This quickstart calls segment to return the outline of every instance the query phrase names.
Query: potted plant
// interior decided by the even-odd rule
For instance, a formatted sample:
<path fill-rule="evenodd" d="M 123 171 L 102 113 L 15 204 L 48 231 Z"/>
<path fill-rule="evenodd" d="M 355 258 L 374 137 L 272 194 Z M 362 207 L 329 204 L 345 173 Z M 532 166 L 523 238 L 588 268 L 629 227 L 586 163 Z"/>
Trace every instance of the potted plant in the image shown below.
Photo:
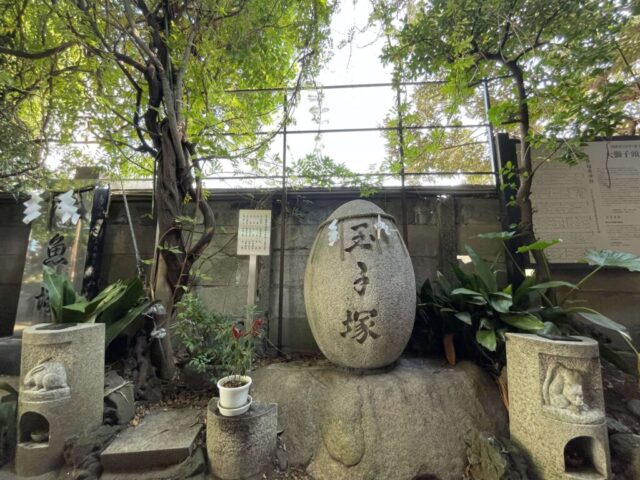
<path fill-rule="evenodd" d="M 261 335 L 262 319 L 256 319 L 248 330 L 241 324 L 234 325 L 228 332 L 227 343 L 224 350 L 224 369 L 227 374 L 217 382 L 219 393 L 219 408 L 222 415 L 231 416 L 243 413 L 249 408 L 251 401 L 249 395 L 252 379 L 246 374 L 252 363 L 255 352 L 261 342 Z"/>

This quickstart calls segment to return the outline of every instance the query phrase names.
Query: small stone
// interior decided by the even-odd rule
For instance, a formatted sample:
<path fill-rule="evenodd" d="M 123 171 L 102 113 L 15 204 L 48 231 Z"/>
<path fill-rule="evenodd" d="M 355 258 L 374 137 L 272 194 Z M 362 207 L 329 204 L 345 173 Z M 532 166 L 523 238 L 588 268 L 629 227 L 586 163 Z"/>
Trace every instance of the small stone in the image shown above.
<path fill-rule="evenodd" d="M 466 470 L 465 479 L 482 480 L 527 480 L 532 478 L 529 470 L 529 466 L 523 454 L 507 439 L 477 431 L 470 434 L 467 440 L 468 445 L 467 454 L 469 463 Z"/>
<path fill-rule="evenodd" d="M 123 425 L 128 423 L 135 417 L 135 412 L 134 387 L 132 383 L 125 380 L 114 372 L 109 372 L 105 379 L 105 414 L 112 417 L 114 422 L 119 425 Z"/>
<path fill-rule="evenodd" d="M 627 402 L 627 408 L 632 414 L 638 418 L 640 418 L 640 399 L 632 399 Z"/>
<path fill-rule="evenodd" d="M 640 435 L 629 434 L 625 433 L 619 433 L 610 436 L 610 447 L 613 466 L 616 473 L 624 473 L 628 478 L 633 479 L 640 470 Z"/>
<path fill-rule="evenodd" d="M 205 472 L 206 468 L 206 460 L 204 452 L 202 448 L 198 447 L 195 451 L 193 455 L 186 459 L 180 466 L 177 471 L 176 478 L 182 479 L 191 477 L 197 474 Z"/>
<path fill-rule="evenodd" d="M 278 470 L 282 472 L 287 470 L 288 466 L 288 457 L 286 453 L 282 450 L 278 449 L 276 452 L 276 466 Z"/>
<path fill-rule="evenodd" d="M 633 433 L 628 427 L 612 417 L 607 417 L 606 419 L 607 427 L 609 435 L 620 433 Z"/>
<path fill-rule="evenodd" d="M 64 455 L 66 464 L 70 466 L 77 466 L 81 465 L 85 458 L 96 452 L 103 450 L 111 441 L 119 431 L 121 427 L 102 425 L 99 428 L 79 437 L 73 437 L 65 442 Z"/>

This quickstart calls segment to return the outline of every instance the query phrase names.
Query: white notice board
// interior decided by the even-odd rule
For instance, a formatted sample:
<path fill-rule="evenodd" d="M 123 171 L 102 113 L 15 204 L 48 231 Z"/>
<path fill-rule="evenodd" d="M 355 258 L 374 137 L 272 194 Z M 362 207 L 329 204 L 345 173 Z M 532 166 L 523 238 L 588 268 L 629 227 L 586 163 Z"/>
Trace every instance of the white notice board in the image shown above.
<path fill-rule="evenodd" d="M 237 250 L 237 255 L 270 255 L 271 222 L 271 210 L 257 210 L 241 209 L 239 212 L 239 220 Z"/>
<path fill-rule="evenodd" d="M 553 160 L 540 167 L 534 176 L 531 199 L 534 207 L 534 228 L 537 238 L 548 240 L 559 238 L 564 241 L 546 250 L 549 260 L 556 263 L 574 263 L 583 258 L 585 251 L 591 249 L 608 249 L 629 252 L 640 256 L 640 140 L 590 142 L 582 149 L 589 157 L 574 167 Z M 534 152 L 534 157 L 545 158 L 541 152 Z"/>

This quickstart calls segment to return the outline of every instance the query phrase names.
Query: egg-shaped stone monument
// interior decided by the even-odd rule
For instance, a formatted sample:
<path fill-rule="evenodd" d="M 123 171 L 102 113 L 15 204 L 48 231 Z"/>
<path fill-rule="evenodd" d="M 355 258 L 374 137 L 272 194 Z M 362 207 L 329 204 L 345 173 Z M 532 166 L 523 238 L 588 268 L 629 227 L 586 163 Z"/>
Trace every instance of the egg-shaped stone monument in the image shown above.
<path fill-rule="evenodd" d="M 415 279 L 411 259 L 393 218 L 373 203 L 362 200 L 354 200 L 339 207 L 320 226 L 307 262 L 304 281 L 305 306 L 312 333 L 323 354 L 333 363 L 349 368 L 372 369 L 386 366 L 397 360 L 406 346 L 413 328 L 416 303 Z"/>

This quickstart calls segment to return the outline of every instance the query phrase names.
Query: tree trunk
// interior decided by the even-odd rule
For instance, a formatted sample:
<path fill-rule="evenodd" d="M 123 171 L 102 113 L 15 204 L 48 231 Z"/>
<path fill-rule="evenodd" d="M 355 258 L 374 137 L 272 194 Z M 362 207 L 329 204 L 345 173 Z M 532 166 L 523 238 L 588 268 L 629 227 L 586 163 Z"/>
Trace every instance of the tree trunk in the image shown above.
<path fill-rule="evenodd" d="M 536 241 L 533 225 L 533 209 L 530 197 L 533 177 L 533 163 L 531 145 L 529 139 L 530 133 L 530 118 L 527 93 L 522 69 L 514 62 L 510 62 L 505 65 L 511 72 L 515 80 L 519 106 L 520 154 L 520 169 L 519 173 L 520 185 L 515 198 L 521 210 L 521 221 L 518 228 L 523 244 L 530 244 Z M 551 278 L 546 257 L 542 250 L 531 250 L 536 266 L 536 276 L 541 281 L 547 281 Z"/>
<path fill-rule="evenodd" d="M 175 357 L 170 332 L 171 318 L 173 307 L 173 292 L 169 286 L 166 278 L 166 264 L 162 255 L 158 255 L 156 260 L 157 264 L 157 273 L 155 279 L 155 284 L 151 286 L 154 292 L 154 298 L 165 306 L 166 312 L 163 318 L 158 318 L 159 324 L 163 325 L 167 333 L 165 337 L 159 339 L 152 344 L 152 357 L 157 367 L 157 372 L 159 377 L 165 380 L 170 380 L 174 378 L 176 372 Z"/>
<path fill-rule="evenodd" d="M 175 372 L 174 354 L 169 334 L 169 328 L 174 316 L 174 306 L 182 296 L 191 279 L 191 269 L 194 263 L 206 249 L 214 235 L 215 225 L 213 212 L 207 202 L 201 198 L 199 181 L 195 180 L 191 170 L 190 153 L 183 137 L 178 148 L 182 149 L 182 154 L 185 164 L 181 163 L 171 136 L 169 121 L 165 119 L 160 126 L 160 132 L 158 161 L 158 175 L 156 189 L 156 199 L 159 235 L 159 255 L 156 282 L 153 287 L 157 298 L 165 305 L 166 313 L 162 323 L 168 334 L 160 341 L 161 349 L 160 375 L 166 379 L 172 378 Z M 198 210 L 203 214 L 204 231 L 194 244 L 185 241 L 181 224 L 178 219 L 185 216 L 184 207 L 187 199 L 196 202 Z M 198 184 L 197 190 L 193 184 Z"/>

